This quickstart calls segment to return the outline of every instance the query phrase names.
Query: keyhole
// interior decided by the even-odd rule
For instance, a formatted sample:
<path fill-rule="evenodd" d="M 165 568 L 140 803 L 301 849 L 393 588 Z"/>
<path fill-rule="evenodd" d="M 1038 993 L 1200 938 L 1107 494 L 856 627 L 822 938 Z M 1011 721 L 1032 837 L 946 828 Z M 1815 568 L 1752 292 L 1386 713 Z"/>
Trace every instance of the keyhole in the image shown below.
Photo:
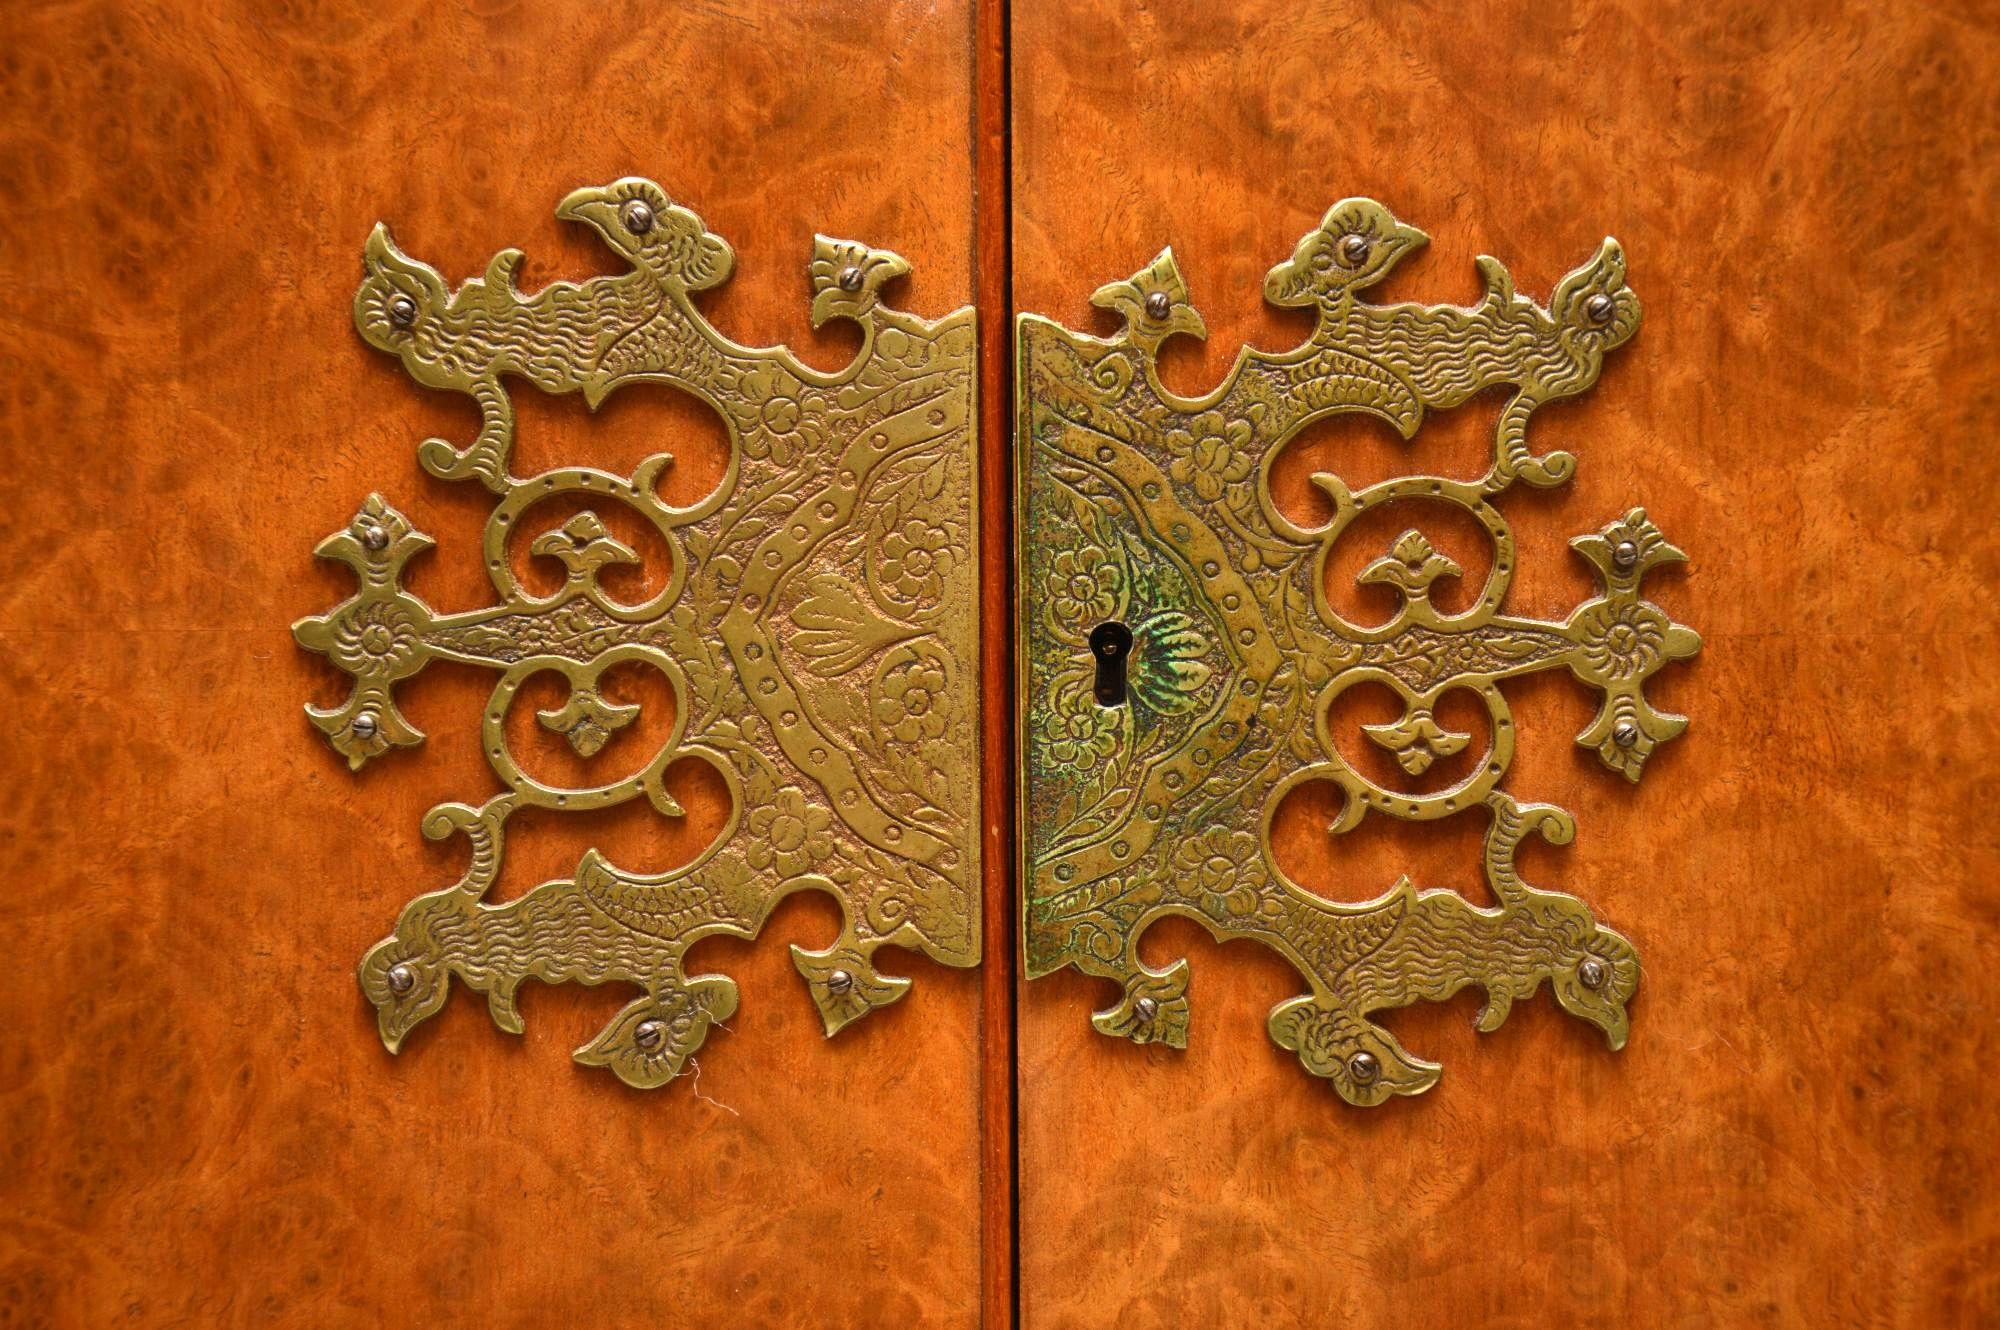
<path fill-rule="evenodd" d="M 1092 630 L 1088 640 L 1096 663 L 1094 695 L 1098 705 L 1107 707 L 1125 705 L 1127 661 L 1133 642 L 1132 633 L 1126 625 L 1117 621 L 1106 621 Z"/>

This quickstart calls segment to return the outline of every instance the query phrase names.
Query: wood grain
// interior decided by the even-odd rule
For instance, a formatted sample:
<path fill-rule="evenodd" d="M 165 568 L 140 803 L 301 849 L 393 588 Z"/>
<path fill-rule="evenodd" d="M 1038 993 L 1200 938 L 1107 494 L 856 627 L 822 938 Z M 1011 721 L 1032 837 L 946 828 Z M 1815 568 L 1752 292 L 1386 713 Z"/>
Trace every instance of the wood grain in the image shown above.
<path fill-rule="evenodd" d="M 414 449 L 427 433 L 470 436 L 467 406 L 417 388 L 355 336 L 347 312 L 369 226 L 385 217 L 402 243 L 459 281 L 510 243 L 529 252 L 523 286 L 609 268 L 607 256 L 551 215 L 564 191 L 631 172 L 655 176 L 736 247 L 739 273 L 705 308 L 741 341 L 790 341 L 818 364 L 843 364 L 853 343 L 809 331 L 805 269 L 815 229 L 897 249 L 914 263 L 897 303 L 937 316 L 972 299 L 972 11 L 966 3 L 712 3 L 667 9 L 475 4 L 438 11 L 312 0 L 282 5 L 82 3 L 8 7 L 0 22 L 0 263 L 8 287 L 0 400 L 8 489 L 0 529 L 0 706 L 8 715 L 1 913 L 12 956 L 0 1016 L 0 1326 L 201 1326 L 974 1324 L 979 1320 L 981 977 L 916 961 L 911 997 L 827 1042 L 783 946 L 835 935 L 831 904 L 788 904 L 757 943 L 704 946 L 694 960 L 742 981 L 741 1012 L 700 1054 L 701 1074 L 648 1095 L 567 1058 L 626 995 L 529 985 L 524 1039 L 502 1035 L 464 992 L 396 1059 L 382 1051 L 352 968 L 412 893 L 455 876 L 462 849 L 419 838 L 423 809 L 494 788 L 471 743 L 487 680 L 435 669 L 404 692 L 430 743 L 352 778 L 299 711 L 345 690 L 326 663 L 295 648 L 286 625 L 347 595 L 352 580 L 309 554 L 376 487 L 440 540 L 414 570 L 413 590 L 442 607 L 484 603 L 475 549 L 485 496 L 423 476 Z M 576 399 L 522 402 L 523 469 L 583 458 L 622 471 L 669 438 L 683 501 L 721 476 L 720 428 L 693 402 L 635 390 L 591 418 Z M 572 868 L 591 843 L 631 868 L 663 868 L 692 856 L 720 828 L 719 784 L 686 770 L 673 783 L 692 815 L 681 829 L 632 804 L 610 816 L 532 819 L 511 843 L 503 896 Z"/>
<path fill-rule="evenodd" d="M 1648 690 L 1694 722 L 1631 789 L 1572 744 L 1593 706 L 1569 679 L 1544 676 L 1510 688 L 1522 744 L 1507 788 L 1577 814 L 1577 842 L 1524 861 L 1530 880 L 1576 889 L 1637 944 L 1646 967 L 1629 1048 L 1616 1056 L 1542 996 L 1486 1038 L 1469 1028 L 1477 996 L 1390 1017 L 1406 1046 L 1445 1062 L 1444 1082 L 1423 1099 L 1352 1111 L 1264 1037 L 1263 1014 L 1300 985 L 1276 957 L 1170 925 L 1148 937 L 1148 959 L 1193 958 L 1194 1027 L 1186 1054 L 1109 1041 L 1086 1023 L 1109 989 L 1069 973 L 1027 986 L 1020 1015 L 1020 1283 L 1025 1326 L 1963 1326 L 2000 1324 L 2000 1106 L 1992 1095 L 2000 845 L 1982 790 L 2000 740 L 1992 410 L 1999 402 L 2000 34 L 1990 10 L 1829 3 L 1638 5 L 1565 0 L 1464 7 L 1015 1 L 1013 14 L 1014 284 L 1019 306 L 1108 331 L 1086 297 L 1173 244 L 1211 336 L 1169 352 L 1168 383 L 1190 393 L 1215 384 L 1243 341 L 1278 350 L 1303 340 L 1304 321 L 1260 304 L 1260 278 L 1338 197 L 1368 193 L 1434 237 L 1381 297 L 1471 300 L 1476 253 L 1499 255 L 1538 300 L 1609 231 L 1624 241 L 1647 322 L 1585 400 L 1537 416 L 1538 448 L 1565 447 L 1582 460 L 1570 487 L 1504 499 L 1522 548 L 1513 606 L 1559 618 L 1589 587 L 1565 540 L 1640 502 L 1694 561 L 1653 591 L 1708 647 Z M 1278 856 L 1316 890 L 1365 899 L 1408 871 L 1419 884 L 1471 886 L 1480 827 L 1382 825 L 1328 841 L 1329 804 L 1298 800 L 1278 820 Z M 1494 404 L 1473 403 L 1403 445 L 1372 423 L 1327 424 L 1293 445 L 1274 482 L 1281 505 L 1309 511 L 1312 468 L 1364 482 L 1415 469 L 1477 474 Z M 1484 561 L 1462 531 L 1433 532 L 1475 576 Z"/>

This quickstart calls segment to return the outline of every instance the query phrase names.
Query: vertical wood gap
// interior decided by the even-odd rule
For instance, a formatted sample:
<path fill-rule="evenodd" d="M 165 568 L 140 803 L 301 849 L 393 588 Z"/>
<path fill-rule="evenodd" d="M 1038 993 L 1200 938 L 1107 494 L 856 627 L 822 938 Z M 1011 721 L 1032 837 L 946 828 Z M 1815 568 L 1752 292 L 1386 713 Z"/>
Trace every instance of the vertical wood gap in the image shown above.
<path fill-rule="evenodd" d="M 981 804 L 986 837 L 982 876 L 981 1095 L 981 1323 L 989 1330 L 1015 1326 L 1018 1310 L 1015 897 L 1012 567 L 1012 374 L 1011 169 L 1008 0 L 976 0 L 974 78 L 975 297 L 979 349 L 978 428 L 981 558 L 981 709 L 984 761 Z"/>

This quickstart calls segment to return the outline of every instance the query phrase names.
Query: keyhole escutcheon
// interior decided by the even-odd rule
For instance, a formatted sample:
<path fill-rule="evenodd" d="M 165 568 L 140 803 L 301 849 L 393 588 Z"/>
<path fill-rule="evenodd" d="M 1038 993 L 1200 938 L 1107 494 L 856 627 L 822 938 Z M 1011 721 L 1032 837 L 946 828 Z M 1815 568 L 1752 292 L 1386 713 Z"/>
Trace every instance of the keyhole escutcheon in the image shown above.
<path fill-rule="evenodd" d="M 1107 707 L 1125 705 L 1127 693 L 1127 662 L 1133 642 L 1131 630 L 1121 621 L 1105 621 L 1092 630 L 1089 640 L 1096 666 L 1094 696 L 1098 705 Z"/>

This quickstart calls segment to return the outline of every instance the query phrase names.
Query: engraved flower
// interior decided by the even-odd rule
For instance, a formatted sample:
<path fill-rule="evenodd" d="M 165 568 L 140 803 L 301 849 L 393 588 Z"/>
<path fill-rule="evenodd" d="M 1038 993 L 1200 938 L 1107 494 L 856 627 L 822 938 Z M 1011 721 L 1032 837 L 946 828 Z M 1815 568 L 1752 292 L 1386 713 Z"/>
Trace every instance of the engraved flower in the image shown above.
<path fill-rule="evenodd" d="M 1103 548 L 1087 544 L 1079 548 L 1060 550 L 1050 562 L 1044 578 L 1044 591 L 1052 617 L 1059 624 L 1088 628 L 1117 614 L 1121 571 Z"/>
<path fill-rule="evenodd" d="M 768 364 L 742 375 L 736 390 L 755 410 L 742 418 L 741 447 L 746 456 L 760 460 L 767 459 L 781 467 L 790 467 L 804 455 L 817 452 L 825 439 L 824 404 L 818 393 L 808 390 L 790 375 Z"/>
<path fill-rule="evenodd" d="M 878 573 L 883 589 L 898 601 L 909 604 L 933 603 L 941 598 L 945 579 L 957 565 L 951 534 L 944 525 L 931 523 L 918 516 L 910 516 L 884 536 L 879 552 Z"/>
<path fill-rule="evenodd" d="M 947 683 L 942 665 L 935 657 L 915 655 L 893 668 L 883 677 L 875 701 L 875 717 L 885 731 L 901 742 L 913 744 L 923 740 L 941 738 L 946 728 L 946 718 L 941 702 Z"/>
<path fill-rule="evenodd" d="M 1622 604 L 1603 599 L 1582 607 L 1568 625 L 1580 644 L 1581 671 L 1590 681 L 1602 684 L 1642 677 L 1652 672 L 1662 662 L 1670 623 L 1660 611 L 1644 601 L 1629 601 Z"/>
<path fill-rule="evenodd" d="M 1254 912 L 1258 903 L 1258 884 L 1249 868 L 1258 852 L 1257 839 L 1248 832 L 1217 825 L 1183 840 L 1175 853 L 1174 866 L 1183 876 L 1183 891 L 1198 895 L 1204 910 L 1220 920 L 1244 918 Z"/>
<path fill-rule="evenodd" d="M 1176 484 L 1192 484 L 1200 498 L 1213 502 L 1221 497 L 1226 485 L 1246 478 L 1253 468 L 1253 459 L 1248 450 L 1253 428 L 1246 419 L 1227 420 L 1220 411 L 1207 411 L 1167 435 L 1166 446 L 1170 456 L 1168 472 Z"/>
<path fill-rule="evenodd" d="M 1118 709 L 1099 707 L 1084 687 L 1057 689 L 1047 705 L 1033 709 L 1033 722 L 1042 740 L 1043 750 L 1054 769 L 1087 772 L 1099 766 L 1116 750 L 1119 740 Z"/>
<path fill-rule="evenodd" d="M 828 859 L 832 855 L 831 814 L 827 808 L 807 802 L 800 789 L 780 789 L 770 801 L 754 807 L 749 814 L 746 857 L 751 867 L 760 870 L 775 870 L 779 877 L 789 879 Z"/>
<path fill-rule="evenodd" d="M 414 611 L 397 600 L 384 600 L 362 605 L 335 626 L 329 652 L 344 669 L 357 675 L 395 676 L 415 661 L 422 649 L 421 626 Z"/>

